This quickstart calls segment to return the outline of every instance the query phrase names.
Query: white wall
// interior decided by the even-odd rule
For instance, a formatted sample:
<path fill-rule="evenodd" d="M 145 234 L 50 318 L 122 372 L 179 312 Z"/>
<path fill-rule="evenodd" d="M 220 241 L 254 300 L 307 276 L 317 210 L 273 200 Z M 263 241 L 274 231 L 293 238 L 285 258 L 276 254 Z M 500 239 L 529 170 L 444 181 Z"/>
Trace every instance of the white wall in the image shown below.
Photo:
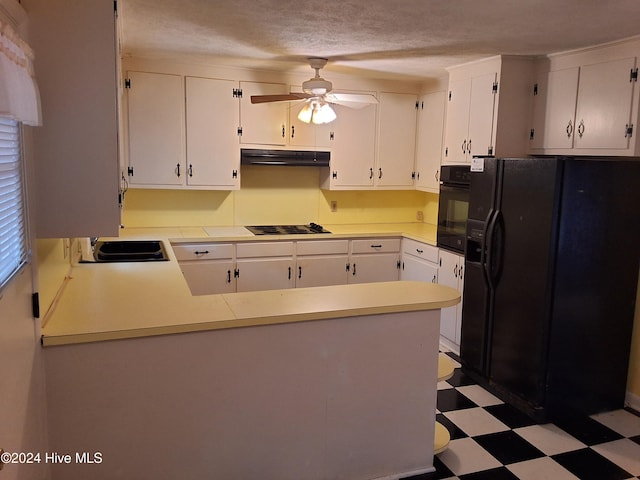
<path fill-rule="evenodd" d="M 31 277 L 31 266 L 26 266 L 7 286 L 0 294 L 0 447 L 7 452 L 45 452 L 47 444 L 46 433 L 46 414 L 44 398 L 44 378 L 41 357 L 39 321 L 33 319 L 31 309 L 32 282 Z M 0 475 L 1 480 L 25 480 L 49 478 L 48 466 L 43 463 L 27 465 L 6 464 Z"/>

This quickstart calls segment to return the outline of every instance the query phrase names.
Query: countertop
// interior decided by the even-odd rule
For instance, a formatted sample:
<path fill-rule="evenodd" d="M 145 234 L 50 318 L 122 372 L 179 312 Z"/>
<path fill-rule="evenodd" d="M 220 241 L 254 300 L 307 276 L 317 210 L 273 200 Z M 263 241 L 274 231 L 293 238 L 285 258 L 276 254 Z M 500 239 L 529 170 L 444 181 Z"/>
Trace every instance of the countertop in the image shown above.
<path fill-rule="evenodd" d="M 437 309 L 459 303 L 460 295 L 455 289 L 430 283 L 397 281 L 391 282 L 196 296 L 192 296 L 173 253 L 169 247 L 170 260 L 165 262 L 117 263 L 76 263 L 43 322 L 42 344 L 46 346 L 79 343 L 237 327 L 317 320 L 383 313 Z M 186 241 L 268 239 L 264 236 L 251 237 L 234 227 L 218 227 L 221 235 L 217 236 L 214 227 L 190 227 L 178 228 L 123 229 L 121 238 L 152 238 L 167 241 Z M 332 233 L 321 237 L 340 236 L 400 235 L 435 245 L 435 226 L 424 224 L 390 224 L 386 225 L 325 225 Z M 288 235 L 295 238 L 300 239 L 300 235 Z"/>

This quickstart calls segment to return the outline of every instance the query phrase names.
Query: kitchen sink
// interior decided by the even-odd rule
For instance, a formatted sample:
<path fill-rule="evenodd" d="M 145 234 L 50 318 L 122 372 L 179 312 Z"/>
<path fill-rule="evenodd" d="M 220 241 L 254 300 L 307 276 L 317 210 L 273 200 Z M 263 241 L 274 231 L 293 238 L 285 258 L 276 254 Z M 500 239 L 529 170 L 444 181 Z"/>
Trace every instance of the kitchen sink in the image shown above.
<path fill-rule="evenodd" d="M 97 241 L 94 248 L 94 257 L 97 262 L 135 262 L 158 261 L 168 261 L 168 256 L 161 240 L 116 240 L 114 241 Z"/>

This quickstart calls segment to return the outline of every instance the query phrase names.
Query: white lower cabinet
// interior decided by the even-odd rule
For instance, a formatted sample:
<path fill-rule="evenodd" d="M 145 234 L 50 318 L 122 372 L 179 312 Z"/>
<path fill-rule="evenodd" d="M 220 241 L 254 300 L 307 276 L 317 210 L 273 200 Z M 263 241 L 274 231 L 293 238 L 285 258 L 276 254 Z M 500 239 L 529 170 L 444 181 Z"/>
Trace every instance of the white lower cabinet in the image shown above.
<path fill-rule="evenodd" d="M 346 284 L 348 280 L 349 262 L 349 240 L 326 240 L 297 242 L 296 253 L 295 286 L 299 288 Z"/>
<path fill-rule="evenodd" d="M 234 276 L 235 265 L 234 254 L 235 247 L 231 242 L 221 244 L 187 244 L 173 245 L 174 252 L 186 281 L 193 295 L 202 295 L 234 292 L 236 288 Z"/>
<path fill-rule="evenodd" d="M 334 285 L 353 283 L 363 283 L 399 280 L 400 258 L 400 238 L 369 238 L 351 240 L 347 239 L 287 241 L 239 242 L 176 243 L 172 246 L 182 272 L 193 295 L 200 295 Z"/>
<path fill-rule="evenodd" d="M 438 283 L 455 288 L 463 294 L 464 274 L 464 255 L 457 254 L 440 249 L 439 256 Z M 441 342 L 457 354 L 459 354 L 459 349 L 461 333 L 462 301 L 454 306 L 442 309 L 441 314 Z"/>
<path fill-rule="evenodd" d="M 399 280 L 400 254 L 400 238 L 372 238 L 366 239 L 351 240 L 350 272 L 348 283 L 363 283 L 389 281 Z"/>
<path fill-rule="evenodd" d="M 438 283 L 438 266 L 439 256 L 437 247 L 410 239 L 404 238 L 402 241 L 402 258 L 400 276 L 400 280 L 408 280 L 421 281 L 433 283 Z"/>
<path fill-rule="evenodd" d="M 236 282 L 236 292 L 293 288 L 294 284 L 294 242 L 260 242 L 258 243 L 237 243 L 236 248 L 236 269 L 234 273 Z"/>

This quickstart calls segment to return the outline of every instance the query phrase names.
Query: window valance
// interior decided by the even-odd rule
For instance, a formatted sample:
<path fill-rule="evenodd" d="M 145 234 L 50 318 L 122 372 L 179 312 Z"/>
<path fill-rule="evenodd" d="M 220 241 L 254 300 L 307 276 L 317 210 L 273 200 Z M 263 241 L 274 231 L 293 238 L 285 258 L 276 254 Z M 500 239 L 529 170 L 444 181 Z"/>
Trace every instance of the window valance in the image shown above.
<path fill-rule="evenodd" d="M 0 115 L 10 117 L 29 125 L 41 125 L 41 117 L 40 100 L 33 68 L 33 50 L 19 36 L 10 25 L 0 21 Z"/>

